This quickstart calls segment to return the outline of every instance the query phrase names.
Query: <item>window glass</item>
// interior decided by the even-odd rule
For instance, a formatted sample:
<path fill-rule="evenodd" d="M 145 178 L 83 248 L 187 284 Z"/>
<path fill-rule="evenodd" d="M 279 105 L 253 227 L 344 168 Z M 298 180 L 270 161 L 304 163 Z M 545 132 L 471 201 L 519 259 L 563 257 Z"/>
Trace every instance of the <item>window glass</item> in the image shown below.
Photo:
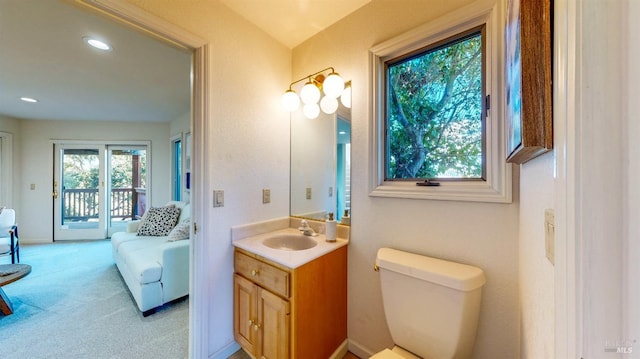
<path fill-rule="evenodd" d="M 444 179 L 485 179 L 485 138 L 483 108 L 484 90 L 484 26 L 466 32 L 419 50 L 385 62 L 385 118 L 385 180 Z"/>

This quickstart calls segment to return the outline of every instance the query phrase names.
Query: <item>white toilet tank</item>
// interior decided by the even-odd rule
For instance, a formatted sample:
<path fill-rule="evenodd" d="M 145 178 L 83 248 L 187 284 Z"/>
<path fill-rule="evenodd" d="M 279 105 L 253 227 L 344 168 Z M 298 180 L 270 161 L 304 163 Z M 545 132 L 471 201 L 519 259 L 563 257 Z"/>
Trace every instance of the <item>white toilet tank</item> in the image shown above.
<path fill-rule="evenodd" d="M 379 269 L 385 314 L 389 329 L 395 344 L 420 357 L 428 359 L 470 358 L 474 345 L 481 301 L 481 291 L 485 281 L 484 273 L 480 268 L 387 248 L 382 248 L 378 251 L 376 263 Z"/>

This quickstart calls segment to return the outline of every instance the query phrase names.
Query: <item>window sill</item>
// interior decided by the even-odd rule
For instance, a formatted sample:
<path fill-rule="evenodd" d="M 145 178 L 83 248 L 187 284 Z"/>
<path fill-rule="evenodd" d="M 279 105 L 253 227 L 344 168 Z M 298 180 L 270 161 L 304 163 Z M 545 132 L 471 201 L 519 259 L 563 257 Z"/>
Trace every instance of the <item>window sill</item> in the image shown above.
<path fill-rule="evenodd" d="M 401 198 L 409 199 L 434 200 L 497 203 L 512 203 L 511 189 L 511 173 L 510 166 L 508 166 L 501 184 L 496 186 L 496 181 L 493 181 L 494 187 L 487 181 L 440 182 L 440 186 L 418 186 L 413 182 L 402 182 L 388 181 L 373 187 L 369 194 L 372 197 Z"/>

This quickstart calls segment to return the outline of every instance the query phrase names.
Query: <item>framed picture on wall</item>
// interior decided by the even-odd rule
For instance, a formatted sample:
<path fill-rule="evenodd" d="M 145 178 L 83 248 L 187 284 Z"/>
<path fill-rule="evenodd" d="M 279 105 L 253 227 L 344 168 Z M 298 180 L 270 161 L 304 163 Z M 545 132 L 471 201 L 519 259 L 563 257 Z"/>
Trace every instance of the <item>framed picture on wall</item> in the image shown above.
<path fill-rule="evenodd" d="M 551 62 L 552 40 L 552 11 L 551 0 L 508 0 L 507 21 L 505 32 L 506 108 L 507 162 L 521 164 L 553 149 L 552 110 L 552 67 Z"/>

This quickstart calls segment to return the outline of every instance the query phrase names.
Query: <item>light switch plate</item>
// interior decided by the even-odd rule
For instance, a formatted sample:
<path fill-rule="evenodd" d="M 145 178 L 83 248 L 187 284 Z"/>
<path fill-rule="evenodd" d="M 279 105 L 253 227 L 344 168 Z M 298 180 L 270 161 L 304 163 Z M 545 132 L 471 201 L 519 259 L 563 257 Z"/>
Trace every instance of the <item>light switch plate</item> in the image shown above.
<path fill-rule="evenodd" d="M 554 260 L 555 252 L 555 214 L 553 209 L 545 209 L 545 247 L 546 257 L 550 262 L 551 264 L 555 265 L 555 258 Z"/>
<path fill-rule="evenodd" d="M 224 207 L 224 191 L 222 190 L 214 190 L 213 193 L 213 207 Z"/>
<path fill-rule="evenodd" d="M 270 195 L 270 189 L 263 189 L 263 204 L 266 204 L 271 202 Z"/>

